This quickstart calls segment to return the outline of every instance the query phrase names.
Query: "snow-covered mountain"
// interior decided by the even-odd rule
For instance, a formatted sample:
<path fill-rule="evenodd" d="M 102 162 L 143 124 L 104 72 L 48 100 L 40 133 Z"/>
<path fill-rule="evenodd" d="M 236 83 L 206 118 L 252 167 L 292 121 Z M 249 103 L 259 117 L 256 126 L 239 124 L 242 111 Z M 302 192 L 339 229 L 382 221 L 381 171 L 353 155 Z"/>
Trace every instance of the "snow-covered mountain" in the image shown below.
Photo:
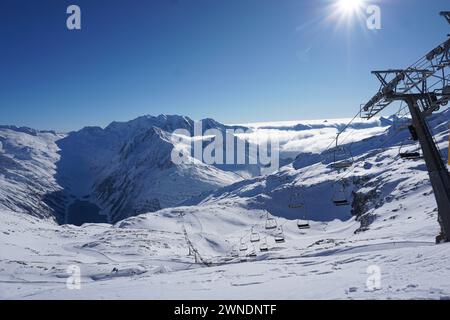
<path fill-rule="evenodd" d="M 69 225 L 59 226 L 52 222 L 2 208 L 0 212 L 0 298 L 52 299 L 71 298 L 235 299 L 239 299 L 410 298 L 449 299 L 450 293 L 449 270 L 446 265 L 450 252 L 450 244 L 435 246 L 435 237 L 439 231 L 435 201 L 423 159 L 405 160 L 399 157 L 400 150 L 417 150 L 417 144 L 409 140 L 409 131 L 404 127 L 405 119 L 378 119 L 370 125 L 356 124 L 342 135 L 341 141 L 353 158 L 353 164 L 347 169 L 337 170 L 332 167 L 333 149 L 327 149 L 345 120 L 332 120 L 310 123 L 245 125 L 254 129 L 240 138 L 250 140 L 257 136 L 278 134 L 280 138 L 280 149 L 286 158 L 293 157 L 294 149 L 298 157 L 275 173 L 234 182 L 230 180 L 222 187 L 185 200 L 182 206 L 165 209 L 128 218 L 113 224 L 85 224 L 80 227 Z M 128 172 L 134 172 L 135 164 L 147 161 L 166 174 L 165 148 L 170 148 L 167 131 L 155 126 L 132 137 L 118 130 L 128 143 L 103 145 L 107 129 L 86 129 L 74 134 L 95 137 L 91 145 L 102 145 L 104 154 L 111 148 L 108 167 L 96 167 L 96 160 L 86 165 L 100 177 L 93 184 L 93 190 L 102 190 L 100 182 L 109 177 L 114 181 L 112 189 L 104 194 L 112 197 L 133 180 L 140 192 L 145 193 L 151 185 L 141 186 L 138 180 L 166 179 L 148 171 L 126 176 Z M 429 123 L 444 158 L 447 152 L 449 111 L 432 116 Z M 67 268 L 72 265 L 78 266 L 81 272 L 82 290 L 66 290 Z M 186 170 L 198 179 L 201 174 L 218 168 L 198 165 Z M 279 231 L 265 228 L 269 220 L 282 227 L 285 242 L 275 242 Z M 58 168 L 55 161 L 50 161 L 48 173 L 50 184 Z M 84 195 L 83 185 L 67 184 L 76 196 Z M 89 150 L 95 160 L 95 150 L 84 149 L 86 139 L 73 139 L 81 143 L 72 150 Z M 52 133 L 38 133 L 50 141 L 67 141 Z M 297 219 L 310 222 L 311 229 L 298 230 Z M 379 287 L 371 288 L 373 270 L 379 272 Z M 178 182 L 191 180 L 180 175 L 184 169 L 176 167 Z M 338 198 L 348 200 L 349 204 L 337 207 L 333 201 Z M 2 146 L 8 151 L 11 145 L 2 133 Z M 307 207 L 306 214 L 298 204 L 300 200 Z M 151 199 L 151 191 L 139 200 Z M 112 203 L 107 197 L 99 196 L 99 200 Z M 266 244 L 268 251 L 260 251 Z"/>
<path fill-rule="evenodd" d="M 279 150 L 282 165 L 290 163 L 301 152 L 320 152 L 325 145 L 320 146 L 318 141 L 332 141 L 336 133 L 344 124 L 346 120 L 277 124 L 270 126 L 248 125 L 224 125 L 212 119 L 200 121 L 202 134 L 210 129 L 216 129 L 225 135 L 227 130 L 241 130 L 232 137 L 235 141 L 233 153 L 237 153 L 238 139 L 246 144 L 245 164 L 227 164 L 207 165 L 193 158 L 188 163 L 176 164 L 171 161 L 171 153 L 174 147 L 172 136 L 176 129 L 185 129 L 191 136 L 185 138 L 185 144 L 191 144 L 200 137 L 204 146 L 212 141 L 208 136 L 194 136 L 196 123 L 189 117 L 160 115 L 156 117 L 146 116 L 127 122 L 114 122 L 105 128 L 87 127 L 79 131 L 63 134 L 9 126 L 0 127 L 1 154 L 3 187 L 0 191 L 0 206 L 9 210 L 28 213 L 40 217 L 53 218 L 60 223 L 81 224 L 85 222 L 116 222 L 124 218 L 173 206 L 209 191 L 232 184 L 243 179 L 261 175 L 261 164 L 250 164 L 249 145 L 263 143 L 270 138 L 277 138 L 280 142 Z M 369 123 L 356 123 L 353 128 L 360 138 L 381 132 L 386 125 L 383 121 L 376 120 Z M 224 158 L 229 150 L 224 147 Z M 195 156 L 191 147 L 190 157 Z"/>
<path fill-rule="evenodd" d="M 53 132 L 41 132 L 30 129 L 5 126 L 0 128 L 0 140 L 2 144 L 2 151 L 0 155 L 2 179 L 0 194 L 0 206 L 9 210 L 28 213 L 40 217 L 52 217 L 61 223 L 71 223 L 119 221 L 124 218 L 174 205 L 193 196 L 233 183 L 241 179 L 236 173 L 223 171 L 195 160 L 192 164 L 175 165 L 170 159 L 174 145 L 171 139 L 172 132 L 177 129 L 194 130 L 194 121 L 186 117 L 161 115 L 157 117 L 146 116 L 124 123 L 115 122 L 104 129 L 97 127 L 89 127 L 67 134 L 57 134 Z M 208 120 L 203 123 L 204 130 L 213 128 L 224 129 L 224 125 Z"/>
<path fill-rule="evenodd" d="M 54 208 L 58 207 L 60 204 L 58 199 L 47 199 L 46 196 L 52 193 L 57 193 L 63 189 L 58 184 L 55 177 L 57 172 L 56 164 L 59 159 L 58 153 L 59 149 L 56 142 L 65 136 L 54 132 L 42 132 L 26 128 L 19 128 L 11 126 L 0 126 L 0 144 L 3 146 L 0 149 L 0 210 L 9 210 L 33 215 L 42 218 L 49 218 L 53 217 L 60 218 Z"/>

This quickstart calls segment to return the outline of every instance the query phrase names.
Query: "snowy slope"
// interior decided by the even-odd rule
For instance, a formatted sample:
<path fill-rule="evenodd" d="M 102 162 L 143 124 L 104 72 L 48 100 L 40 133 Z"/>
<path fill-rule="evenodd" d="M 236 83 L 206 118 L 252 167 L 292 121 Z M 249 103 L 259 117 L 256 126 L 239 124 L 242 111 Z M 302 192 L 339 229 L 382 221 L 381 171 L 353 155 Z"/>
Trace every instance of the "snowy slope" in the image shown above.
<path fill-rule="evenodd" d="M 263 211 L 211 206 L 171 209 L 131 218 L 113 227 L 106 225 L 65 226 L 61 227 L 29 217 L 25 222 L 22 216 L 7 212 L 1 219 L 5 222 L 1 227 L 2 259 L 0 263 L 0 298 L 51 299 L 97 299 L 101 298 L 174 299 L 250 299 L 401 298 L 449 298 L 450 284 L 442 279 L 448 278 L 447 260 L 450 253 L 449 245 L 434 246 L 433 228 L 425 228 L 421 234 L 403 234 L 401 220 L 396 227 L 397 234 L 386 231 L 379 235 L 370 231 L 354 235 L 354 231 L 360 224 L 352 219 L 346 222 L 314 223 L 312 229 L 303 234 L 298 233 L 295 223 L 281 219 L 286 231 L 286 243 L 277 245 L 267 233 L 270 251 L 242 262 L 241 258 L 234 256 L 235 247 L 252 225 L 266 237 L 260 223 L 265 215 Z M 382 272 L 382 288 L 376 291 L 367 290 L 367 267 L 378 265 Z M 82 278 L 81 290 L 68 290 L 65 283 L 68 276 L 66 269 L 72 265 L 80 266 Z M 201 260 L 189 255 L 189 246 L 184 231 L 201 256 Z M 426 226 L 432 227 L 433 219 L 419 219 Z M 389 226 L 390 222 L 380 222 L 379 226 Z M 247 237 L 244 242 L 251 246 Z M 209 267 L 202 262 L 211 263 Z"/>
<path fill-rule="evenodd" d="M 27 128 L 19 128 L 11 126 L 0 126 L 0 178 L 0 210 L 8 210 L 30 214 L 44 218 L 56 217 L 56 219 L 62 218 L 55 209 L 59 205 L 58 200 L 46 196 L 51 193 L 58 193 L 62 188 L 57 182 L 55 177 L 57 168 L 56 163 L 59 159 L 59 149 L 55 142 L 64 137 L 64 135 L 51 132 L 41 132 Z"/>
<path fill-rule="evenodd" d="M 375 129 L 377 134 L 368 134 L 364 129 L 356 129 L 345 139 L 356 161 L 352 168 L 338 172 L 330 167 L 330 152 L 322 149 L 315 154 L 306 149 L 293 162 L 276 173 L 239 182 L 186 202 L 189 206 L 170 208 L 129 218 L 114 225 L 87 224 L 80 227 L 55 225 L 49 222 L 7 211 L 0 213 L 0 298 L 47 299 L 87 298 L 190 299 L 202 298 L 211 299 L 374 299 L 401 298 L 450 299 L 449 269 L 446 262 L 450 256 L 449 244 L 436 246 L 434 241 L 439 229 L 434 198 L 423 160 L 405 161 L 398 156 L 399 149 L 410 133 L 395 126 Z M 430 123 L 443 154 L 447 152 L 449 111 L 435 116 Z M 299 193 L 304 196 L 312 229 L 302 231 L 297 228 L 296 218 L 303 218 L 299 209 L 289 209 L 292 196 Z M 67 268 L 70 264 L 81 267 L 82 281 L 81 291 L 66 289 Z M 333 186 L 338 181 L 344 183 L 351 206 L 337 207 L 331 201 L 335 192 Z M 265 229 L 266 217 L 277 217 L 277 224 L 283 226 L 286 243 L 275 243 L 274 231 Z M 380 270 L 380 289 L 372 290 L 367 284 L 374 266 Z M 260 242 L 251 243 L 250 238 L 252 230 L 260 235 Z M 262 241 L 267 241 L 269 252 L 259 252 Z M 413 150 L 415 145 L 408 141 L 404 148 Z M 247 257 L 254 250 L 257 257 Z"/>

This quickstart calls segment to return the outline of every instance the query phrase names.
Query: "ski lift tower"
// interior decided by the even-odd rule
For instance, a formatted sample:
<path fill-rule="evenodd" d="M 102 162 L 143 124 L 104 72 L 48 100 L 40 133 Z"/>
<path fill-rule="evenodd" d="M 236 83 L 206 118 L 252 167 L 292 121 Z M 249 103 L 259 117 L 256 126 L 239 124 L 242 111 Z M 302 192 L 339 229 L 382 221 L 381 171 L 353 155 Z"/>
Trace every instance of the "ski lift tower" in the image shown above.
<path fill-rule="evenodd" d="M 450 176 L 441 156 L 427 123 L 427 117 L 447 105 L 450 100 L 450 38 L 432 50 L 424 57 L 412 66 L 406 69 L 402 69 L 372 72 L 378 79 L 381 84 L 379 91 L 369 102 L 361 107 L 361 118 L 370 119 L 378 114 L 395 101 L 402 101 L 407 104 L 412 118 L 412 124 L 410 128 L 413 138 L 419 141 L 421 146 L 438 207 L 438 218 L 441 228 L 441 233 L 436 239 L 437 243 L 444 242 L 450 242 Z M 446 19 L 450 24 L 450 12 L 440 12 Z"/>

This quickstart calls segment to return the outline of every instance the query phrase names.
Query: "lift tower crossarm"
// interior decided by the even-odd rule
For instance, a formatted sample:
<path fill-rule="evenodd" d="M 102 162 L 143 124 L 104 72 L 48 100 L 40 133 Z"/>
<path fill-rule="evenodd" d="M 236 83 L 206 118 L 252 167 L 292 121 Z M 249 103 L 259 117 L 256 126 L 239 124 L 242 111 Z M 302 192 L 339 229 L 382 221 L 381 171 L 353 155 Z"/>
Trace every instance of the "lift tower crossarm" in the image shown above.
<path fill-rule="evenodd" d="M 412 66 L 406 69 L 394 69 L 383 71 L 373 71 L 372 73 L 377 77 L 381 84 L 379 91 L 372 99 L 361 108 L 361 118 L 371 119 L 382 111 L 394 101 L 388 97 L 392 94 L 404 94 L 409 93 L 430 94 L 430 101 L 428 107 L 432 107 L 434 94 L 441 98 L 444 92 L 436 92 L 432 90 L 439 81 L 443 83 L 442 89 L 450 84 L 450 38 L 432 50 Z"/>
<path fill-rule="evenodd" d="M 449 24 L 450 22 L 450 11 L 443 11 L 439 14 L 445 17 Z"/>

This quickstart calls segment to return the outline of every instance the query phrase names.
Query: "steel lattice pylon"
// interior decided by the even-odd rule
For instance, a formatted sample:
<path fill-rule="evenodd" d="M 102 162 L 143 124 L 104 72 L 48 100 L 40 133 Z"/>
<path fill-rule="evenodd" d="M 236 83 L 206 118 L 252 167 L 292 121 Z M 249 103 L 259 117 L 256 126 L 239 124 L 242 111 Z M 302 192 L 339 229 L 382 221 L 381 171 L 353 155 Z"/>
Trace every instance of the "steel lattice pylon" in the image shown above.
<path fill-rule="evenodd" d="M 434 112 L 447 105 L 450 100 L 450 39 L 448 39 L 408 68 L 373 72 L 381 83 L 379 91 L 374 95 L 372 99 L 361 107 L 361 117 L 371 119 L 395 101 L 402 101 L 407 104 L 412 118 L 411 130 L 414 136 L 420 143 L 437 203 L 439 221 L 442 232 L 437 238 L 437 242 L 450 241 L 450 176 L 446 167 L 434 142 L 432 134 L 427 124 L 426 118 Z M 450 12 L 442 12 L 441 14 L 450 24 Z"/>

